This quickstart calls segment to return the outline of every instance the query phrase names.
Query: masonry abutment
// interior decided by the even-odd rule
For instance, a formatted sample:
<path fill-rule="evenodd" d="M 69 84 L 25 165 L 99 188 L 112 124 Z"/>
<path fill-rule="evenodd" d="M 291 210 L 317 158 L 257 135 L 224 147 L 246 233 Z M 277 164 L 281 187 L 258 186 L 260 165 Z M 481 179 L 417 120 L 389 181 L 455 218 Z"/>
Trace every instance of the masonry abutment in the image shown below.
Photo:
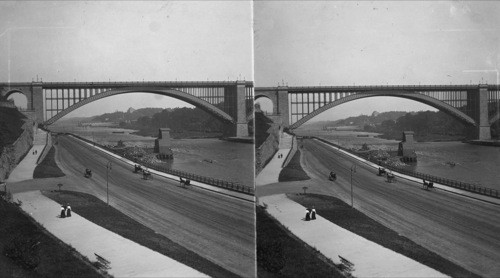
<path fill-rule="evenodd" d="M 477 92 L 476 97 L 477 125 L 477 140 L 491 140 L 491 132 L 488 114 L 488 98 L 489 94 L 487 85 L 481 84 Z"/>

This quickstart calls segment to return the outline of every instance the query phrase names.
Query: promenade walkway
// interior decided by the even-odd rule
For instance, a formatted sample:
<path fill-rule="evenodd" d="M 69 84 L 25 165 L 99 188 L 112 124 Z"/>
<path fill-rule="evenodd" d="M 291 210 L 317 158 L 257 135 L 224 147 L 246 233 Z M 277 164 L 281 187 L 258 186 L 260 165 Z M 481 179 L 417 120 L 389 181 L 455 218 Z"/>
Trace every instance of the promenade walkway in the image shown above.
<path fill-rule="evenodd" d="M 81 254 L 87 257 L 92 261 L 96 261 L 94 252 L 110 261 L 110 269 L 108 269 L 108 273 L 116 277 L 206 277 L 208 276 L 159 253 L 149 249 L 101 227 L 89 221 L 75 213 L 69 218 L 59 218 L 60 208 L 60 204 L 46 197 L 39 191 L 32 191 L 14 194 L 13 199 L 22 201 L 21 208 L 42 225 L 52 234 L 73 247 Z"/>
<path fill-rule="evenodd" d="M 255 179 L 255 185 L 258 186 L 274 183 L 278 182 L 279 174 L 282 168 L 283 163 L 287 157 L 291 149 L 292 145 L 293 136 L 283 132 L 281 132 L 279 146 L 278 150 L 273 157 Z"/>
<path fill-rule="evenodd" d="M 14 169 L 10 174 L 6 182 L 11 183 L 32 179 L 34 170 L 37 165 L 37 161 L 40 155 L 41 155 L 46 144 L 47 137 L 47 133 L 40 129 L 35 129 L 34 140 L 33 147 L 29 150 L 27 154 L 23 159 Z M 35 150 L 37 154 L 32 154 Z"/>
<path fill-rule="evenodd" d="M 350 273 L 355 277 L 446 277 L 446 275 L 384 247 L 370 241 L 338 226 L 321 217 L 321 211 L 318 211 L 317 219 L 313 221 L 304 221 L 306 208 L 295 202 L 289 199 L 283 194 L 266 196 L 259 198 L 259 204 L 267 204 L 267 211 L 294 234 L 307 244 L 313 247 L 337 264 L 341 263 L 339 256 L 341 256 L 354 264 L 354 270 Z"/>

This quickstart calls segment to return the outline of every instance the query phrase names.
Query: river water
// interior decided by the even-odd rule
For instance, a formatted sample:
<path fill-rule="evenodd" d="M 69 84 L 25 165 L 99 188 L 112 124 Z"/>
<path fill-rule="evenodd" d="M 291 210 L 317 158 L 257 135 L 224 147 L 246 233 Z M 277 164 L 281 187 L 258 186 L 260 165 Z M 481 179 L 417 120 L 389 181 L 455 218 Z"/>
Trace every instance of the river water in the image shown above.
<path fill-rule="evenodd" d="M 482 186 L 500 190 L 500 147 L 482 146 L 468 144 L 454 141 L 455 142 L 416 142 L 415 147 L 418 161 L 408 166 L 412 170 L 423 173 L 464 182 L 472 183 Z M 344 131 L 302 130 L 298 130 L 295 132 L 300 135 L 318 136 L 334 143 L 339 144 L 345 147 L 359 149 L 365 143 L 372 149 L 381 149 L 391 151 L 397 151 L 399 141 L 376 138 L 376 133 Z"/>
<path fill-rule="evenodd" d="M 213 138 L 207 139 L 172 139 L 172 150 L 174 154 L 174 159 L 169 164 L 172 169 L 174 169 L 209 177 L 230 181 L 237 182 L 244 185 L 253 186 L 254 176 L 254 164 L 253 160 L 254 152 L 253 144 L 230 142 Z M 150 148 L 154 147 L 154 137 L 147 137 L 131 134 L 134 130 L 106 127 L 82 127 L 68 126 L 56 123 L 50 127 L 50 131 L 61 132 L 69 132 L 104 145 L 111 145 L 115 146 L 119 140 L 122 140 L 126 146 L 134 146 Z"/>

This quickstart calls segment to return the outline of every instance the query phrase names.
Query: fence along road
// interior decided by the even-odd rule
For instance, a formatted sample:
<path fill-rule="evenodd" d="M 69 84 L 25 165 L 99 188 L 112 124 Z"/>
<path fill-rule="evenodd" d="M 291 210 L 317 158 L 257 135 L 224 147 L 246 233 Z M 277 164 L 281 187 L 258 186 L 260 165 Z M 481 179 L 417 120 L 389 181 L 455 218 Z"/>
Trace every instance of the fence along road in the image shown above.
<path fill-rule="evenodd" d="M 194 187 L 187 189 L 179 186 L 179 182 L 157 176 L 152 180 L 143 180 L 142 175 L 133 173 L 133 167 L 96 149 L 81 141 L 69 136 L 58 136 L 56 158 L 58 163 L 69 179 L 84 191 L 92 193 L 102 200 L 106 200 L 106 162 L 111 161 L 113 165 L 109 178 L 109 203 L 137 221 L 219 265 L 240 276 L 249 277 L 254 276 L 255 258 L 254 244 L 255 240 L 254 229 L 254 203 L 240 199 L 224 197 L 217 193 Z M 88 179 L 82 176 L 85 168 L 90 168 L 93 173 L 92 178 Z"/>
<path fill-rule="evenodd" d="M 358 166 L 353 178 L 354 207 L 377 221 L 414 241 L 426 248 L 473 272 L 486 277 L 494 277 L 500 273 L 500 233 L 500 223 L 498 219 L 500 212 L 500 206 L 453 194 L 439 190 L 427 191 L 411 182 L 399 177 L 395 183 L 388 183 L 386 178 L 377 176 L 377 170 L 321 142 L 314 140 L 304 140 L 301 150 L 303 154 L 304 166 L 317 185 L 330 194 L 340 198 L 346 203 L 350 203 L 350 168 L 354 162 Z M 333 182 L 327 180 L 328 173 L 333 170 L 337 173 L 337 180 Z"/>

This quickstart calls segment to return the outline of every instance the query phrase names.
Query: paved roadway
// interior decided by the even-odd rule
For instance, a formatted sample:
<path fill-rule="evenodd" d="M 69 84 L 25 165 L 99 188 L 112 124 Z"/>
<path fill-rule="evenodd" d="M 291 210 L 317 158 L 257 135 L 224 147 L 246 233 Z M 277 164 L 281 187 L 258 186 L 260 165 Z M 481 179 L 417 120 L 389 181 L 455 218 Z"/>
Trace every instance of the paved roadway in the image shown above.
<path fill-rule="evenodd" d="M 59 136 L 56 155 L 58 164 L 67 176 L 65 188 L 77 186 L 83 191 L 91 193 L 106 201 L 106 164 L 108 160 L 112 162 L 112 169 L 109 176 L 109 203 L 136 220 L 217 264 L 243 277 L 251 277 L 255 275 L 255 244 L 254 207 L 252 203 L 193 187 L 187 189 L 180 187 L 177 182 L 156 176 L 151 180 L 141 180 L 142 175 L 133 173 L 132 167 L 116 159 L 113 159 L 75 139 L 67 136 Z M 93 176 L 89 179 L 83 177 L 83 170 L 88 167 L 92 170 Z"/>
<path fill-rule="evenodd" d="M 420 185 L 400 179 L 395 183 L 387 183 L 384 178 L 376 176 L 376 170 L 357 162 L 357 172 L 353 175 L 354 206 L 366 214 L 410 239 L 465 268 L 482 276 L 489 277 L 497 277 L 500 273 L 500 211 L 500 206 L 466 198 L 439 190 L 425 191 Z M 308 173 L 314 179 L 310 182 L 318 187 L 310 190 L 335 195 L 350 204 L 350 170 L 353 163 L 353 159 L 316 140 L 304 140 L 303 157 L 302 161 Z M 327 181 L 327 175 L 332 168 L 337 174 L 336 182 Z"/>

